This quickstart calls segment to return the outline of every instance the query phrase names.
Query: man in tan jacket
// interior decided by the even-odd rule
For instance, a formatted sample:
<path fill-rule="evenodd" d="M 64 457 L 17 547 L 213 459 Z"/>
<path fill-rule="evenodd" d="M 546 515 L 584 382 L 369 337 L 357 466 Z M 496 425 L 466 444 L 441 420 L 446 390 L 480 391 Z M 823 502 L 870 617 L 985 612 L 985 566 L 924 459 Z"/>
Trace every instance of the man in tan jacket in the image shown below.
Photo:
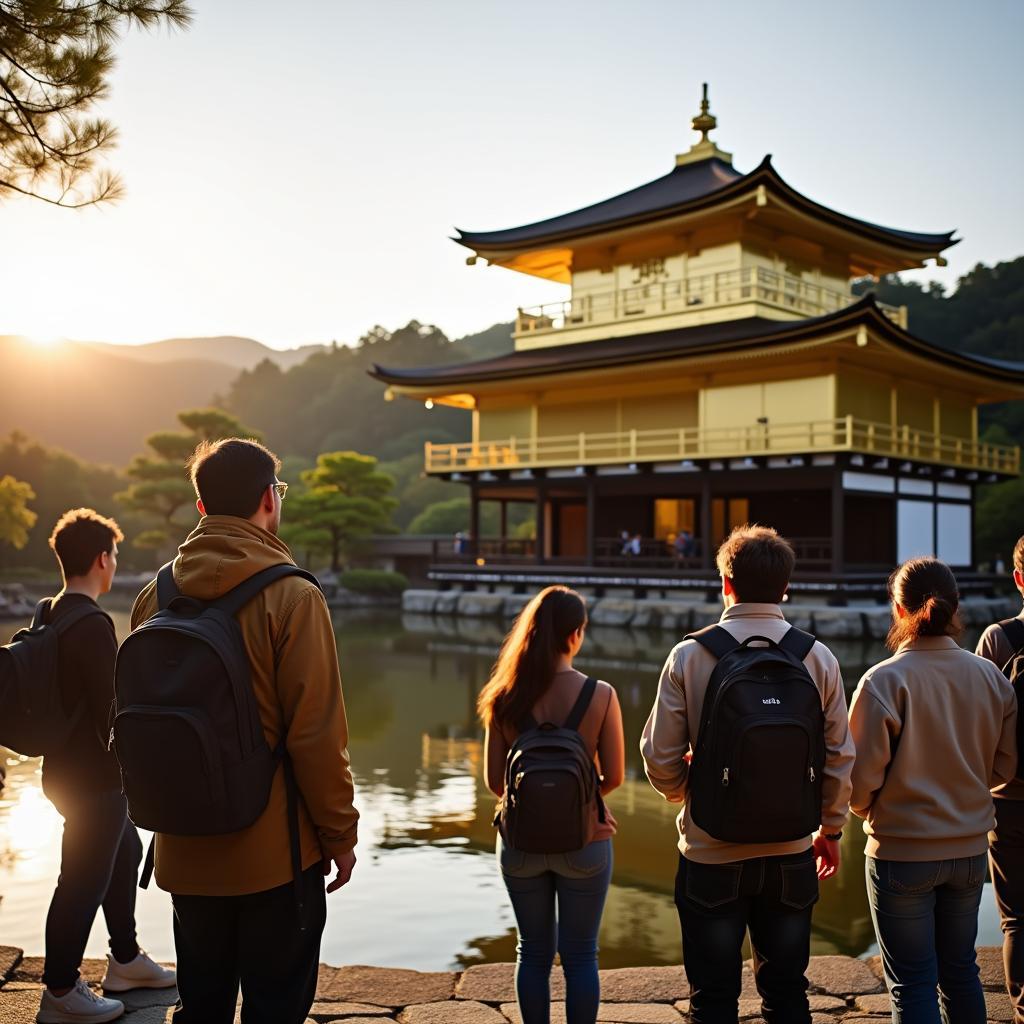
<path fill-rule="evenodd" d="M 818 880 L 833 876 L 839 866 L 839 839 L 847 817 L 855 752 L 849 731 L 844 688 L 838 662 L 825 646 L 815 641 L 803 663 L 819 693 L 824 717 L 824 768 L 821 793 L 821 826 L 818 833 L 787 842 L 727 842 L 714 838 L 694 822 L 690 804 L 690 766 L 709 682 L 716 663 L 714 656 L 694 639 L 686 639 L 671 651 L 661 674 L 656 701 L 643 731 L 641 749 L 649 782 L 670 801 L 683 804 L 677 822 L 680 857 L 675 886 L 675 900 L 682 928 L 684 965 L 691 989 L 690 1012 L 693 1024 L 732 1024 L 737 1020 L 744 939 L 749 927 L 756 981 L 766 1021 L 793 1024 L 811 1022 L 806 994 L 812 908 L 818 897 Z M 719 625 L 738 642 L 761 637 L 779 643 L 790 628 L 780 608 L 796 561 L 791 546 L 772 529 L 759 526 L 737 527 L 720 548 L 716 559 L 722 579 L 725 610 Z M 748 765 L 761 786 L 772 786 L 772 764 Z M 778 802 L 780 793 L 765 796 Z"/>
<path fill-rule="evenodd" d="M 337 869 L 327 893 L 347 884 L 354 866 L 358 814 L 353 804 L 353 783 L 347 751 L 348 733 L 334 634 L 326 603 L 318 587 L 300 577 L 289 576 L 273 582 L 237 614 L 250 664 L 252 685 L 267 743 L 274 750 L 282 738 L 299 790 L 302 920 L 293 882 L 284 769 L 279 766 L 264 813 L 249 827 L 237 833 L 206 836 L 157 835 L 155 873 L 158 886 L 172 894 L 180 1003 L 173 1016 L 176 1024 L 231 1024 L 240 984 L 248 1023 L 257 1024 L 302 1024 L 314 999 L 321 937 L 327 914 L 323 876 Z M 175 585 L 184 596 L 213 601 L 261 570 L 281 563 L 293 564 L 289 549 L 277 536 L 286 485 L 278 480 L 279 460 L 260 444 L 238 438 L 200 444 L 189 463 L 201 519 L 180 548 L 172 567 Z M 133 630 L 157 612 L 155 580 L 140 593 L 132 612 Z"/>

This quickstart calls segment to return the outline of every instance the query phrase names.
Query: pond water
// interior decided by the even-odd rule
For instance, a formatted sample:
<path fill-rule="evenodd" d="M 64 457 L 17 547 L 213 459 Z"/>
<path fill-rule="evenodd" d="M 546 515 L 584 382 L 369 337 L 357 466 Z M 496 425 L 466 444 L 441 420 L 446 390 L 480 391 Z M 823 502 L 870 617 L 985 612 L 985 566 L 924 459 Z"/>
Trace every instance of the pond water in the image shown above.
<path fill-rule="evenodd" d="M 336 613 L 335 624 L 351 732 L 350 748 L 362 821 L 357 867 L 351 884 L 331 897 L 321 959 L 332 964 L 370 964 L 435 970 L 514 959 L 514 920 L 494 864 L 493 800 L 481 780 L 482 737 L 473 709 L 503 634 L 497 623 L 404 615 Z M 592 627 L 578 662 L 581 669 L 614 683 L 620 695 L 627 737 L 627 781 L 609 800 L 620 826 L 615 841 L 615 868 L 600 939 L 602 967 L 680 963 L 679 933 L 672 895 L 676 858 L 674 818 L 676 811 L 647 785 L 637 744 L 653 700 L 662 659 L 678 638 L 668 634 Z M 42 954 L 44 918 L 58 871 L 61 820 L 41 792 L 38 762 L 9 756 L 7 789 L 0 795 L 0 942 Z M 822 897 L 815 909 L 812 952 L 860 955 L 876 952 L 864 887 L 863 837 L 856 822 L 846 830 L 840 875 L 822 885 Z M 169 896 L 153 888 L 140 894 L 138 911 L 140 940 L 157 958 L 174 958 Z M 865 668 L 885 655 L 878 644 L 834 643 L 850 693 Z M 1000 937 L 992 894 L 985 890 L 978 944 L 998 944 Z M 87 956 L 102 956 L 107 950 L 101 914 L 90 936 Z M 127 613 L 112 612 L 120 636 L 127 630 Z"/>

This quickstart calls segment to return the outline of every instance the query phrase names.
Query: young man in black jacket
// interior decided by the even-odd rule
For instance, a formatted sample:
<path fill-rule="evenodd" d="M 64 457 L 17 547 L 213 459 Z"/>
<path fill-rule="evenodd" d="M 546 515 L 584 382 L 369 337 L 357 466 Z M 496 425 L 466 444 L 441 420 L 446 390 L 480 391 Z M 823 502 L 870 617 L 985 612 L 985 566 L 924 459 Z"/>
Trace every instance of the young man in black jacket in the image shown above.
<path fill-rule="evenodd" d="M 95 601 L 110 590 L 117 565 L 117 544 L 124 538 L 116 523 L 90 509 L 75 509 L 63 515 L 49 538 L 62 572 L 64 587 L 52 601 L 43 621 L 52 622 L 84 605 L 96 610 L 70 627 L 60 638 L 57 673 L 66 710 L 84 705 L 78 727 L 64 749 L 43 759 L 42 788 L 64 818 L 60 874 L 47 915 L 45 942 L 46 954 L 38 1024 L 112 1021 L 124 1013 L 122 1002 L 92 993 L 78 972 L 96 912 L 103 908 L 112 946 L 102 987 L 108 991 L 121 992 L 140 987 L 169 987 L 175 984 L 175 974 L 153 962 L 138 946 L 135 931 L 135 904 L 138 868 L 143 848 L 135 828 L 128 820 L 117 760 L 107 748 L 117 642 L 113 624 Z"/>

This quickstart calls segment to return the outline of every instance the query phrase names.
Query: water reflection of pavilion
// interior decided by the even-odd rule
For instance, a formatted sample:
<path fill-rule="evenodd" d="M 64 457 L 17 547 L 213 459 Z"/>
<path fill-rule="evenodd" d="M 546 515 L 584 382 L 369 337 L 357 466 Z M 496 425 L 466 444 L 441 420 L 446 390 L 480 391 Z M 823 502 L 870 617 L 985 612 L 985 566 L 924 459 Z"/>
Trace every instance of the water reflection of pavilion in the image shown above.
<path fill-rule="evenodd" d="M 641 946 L 656 961 L 677 962 L 678 926 L 671 900 L 676 858 L 673 844 L 674 820 L 679 808 L 664 801 L 632 765 L 625 783 L 610 799 L 621 829 L 615 838 L 615 875 L 603 926 L 602 947 L 628 948 L 633 957 Z M 424 771 L 462 769 L 476 780 L 474 806 L 457 815 L 448 813 L 421 823 L 405 838 L 409 841 L 456 842 L 484 854 L 494 846 L 494 799 L 482 782 L 482 739 L 424 736 L 422 750 Z M 845 864 L 840 876 L 822 888 L 822 899 L 815 912 L 814 953 L 838 952 L 859 955 L 874 941 L 863 881 L 863 839 L 855 825 L 848 832 L 843 851 Z M 392 830 L 390 842 L 401 846 L 402 838 Z"/>

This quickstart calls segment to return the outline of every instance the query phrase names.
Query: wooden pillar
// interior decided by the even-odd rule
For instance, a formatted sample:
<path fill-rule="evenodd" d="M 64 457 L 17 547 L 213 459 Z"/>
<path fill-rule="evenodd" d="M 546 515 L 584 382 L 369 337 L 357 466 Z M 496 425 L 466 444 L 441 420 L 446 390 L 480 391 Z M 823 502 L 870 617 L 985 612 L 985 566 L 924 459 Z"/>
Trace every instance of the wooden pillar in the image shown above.
<path fill-rule="evenodd" d="M 538 481 L 536 495 L 536 548 L 535 559 L 538 564 L 543 563 L 546 544 L 546 508 L 547 494 L 543 481 Z"/>
<path fill-rule="evenodd" d="M 500 501 L 500 537 L 504 543 L 508 538 L 507 533 L 507 500 L 503 498 Z"/>
<path fill-rule="evenodd" d="M 713 566 L 713 540 L 711 534 L 711 470 L 705 469 L 702 476 L 700 503 L 700 546 L 701 570 L 711 570 Z"/>
<path fill-rule="evenodd" d="M 479 555 L 480 547 L 480 499 L 477 485 L 474 484 L 471 488 L 470 527 L 470 541 L 469 550 L 474 556 Z"/>
<path fill-rule="evenodd" d="M 844 540 L 845 522 L 845 501 L 843 487 L 843 471 L 841 466 L 836 466 L 833 471 L 831 490 L 831 527 L 832 535 L 831 572 L 833 576 L 840 576 L 845 570 Z"/>
<path fill-rule="evenodd" d="M 586 521 L 586 565 L 593 566 L 595 562 L 596 548 L 596 521 L 597 495 L 596 476 L 588 476 L 586 484 L 587 516 Z"/>

